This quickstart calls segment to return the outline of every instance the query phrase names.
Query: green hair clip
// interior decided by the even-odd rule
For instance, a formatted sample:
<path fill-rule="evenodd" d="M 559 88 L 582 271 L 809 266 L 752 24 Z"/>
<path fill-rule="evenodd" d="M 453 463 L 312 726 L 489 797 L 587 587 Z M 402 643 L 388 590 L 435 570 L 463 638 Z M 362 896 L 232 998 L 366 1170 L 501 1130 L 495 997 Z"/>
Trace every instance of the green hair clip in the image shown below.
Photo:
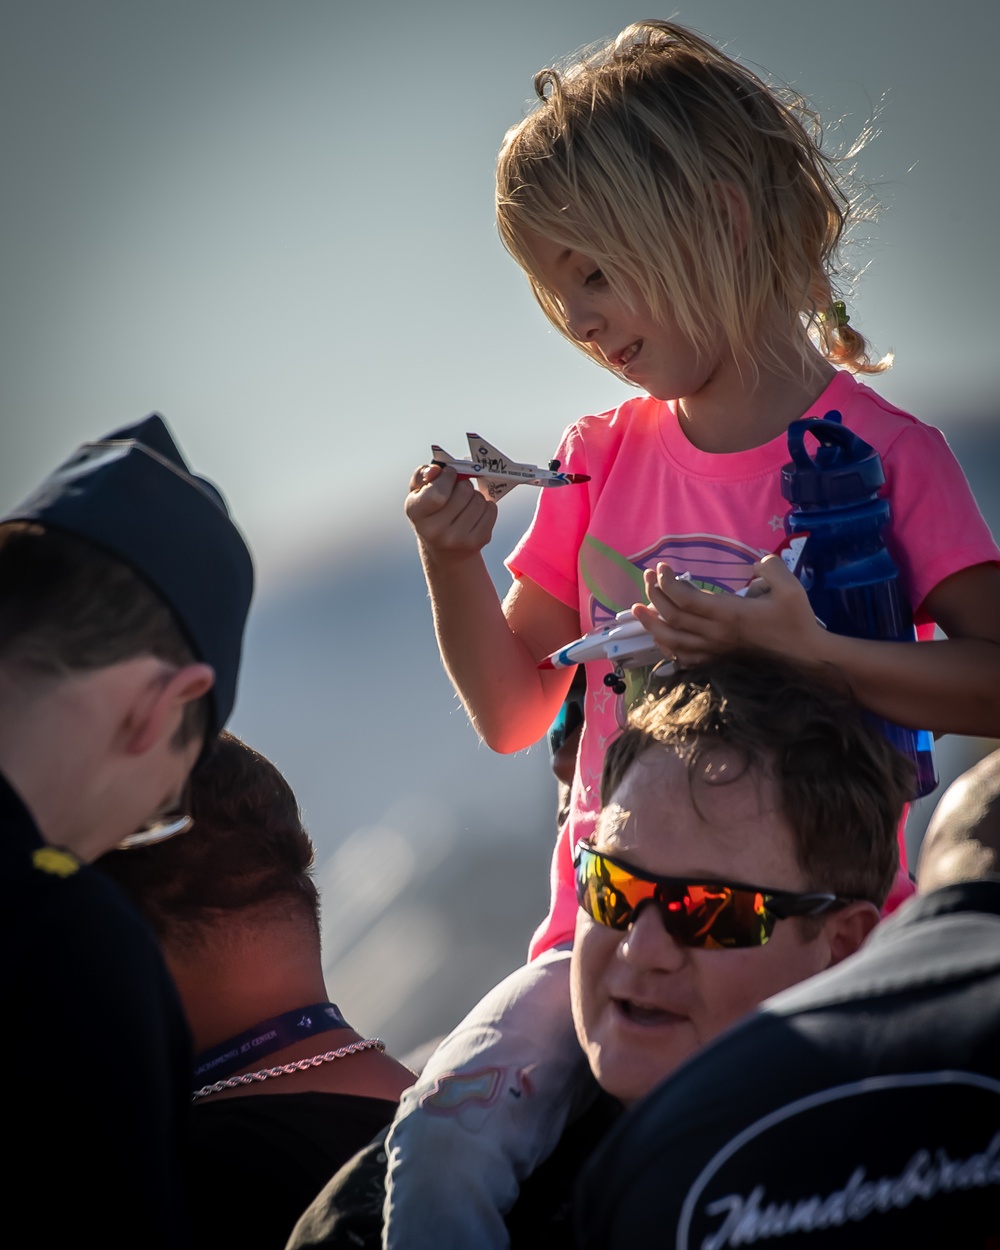
<path fill-rule="evenodd" d="M 838 328 L 842 328 L 849 324 L 850 318 L 846 309 L 846 305 L 844 301 L 837 300 L 833 302 L 829 310 L 821 315 L 824 321 L 835 321 Z"/>

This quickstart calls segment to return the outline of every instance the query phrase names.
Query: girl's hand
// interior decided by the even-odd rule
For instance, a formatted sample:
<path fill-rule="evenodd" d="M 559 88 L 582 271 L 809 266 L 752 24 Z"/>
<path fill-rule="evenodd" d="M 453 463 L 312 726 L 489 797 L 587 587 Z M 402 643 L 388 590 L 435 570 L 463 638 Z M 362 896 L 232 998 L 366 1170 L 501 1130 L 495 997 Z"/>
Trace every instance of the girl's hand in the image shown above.
<path fill-rule="evenodd" d="M 432 464 L 420 466 L 413 474 L 405 504 L 405 512 L 416 532 L 425 556 L 440 560 L 461 559 L 480 552 L 490 540 L 497 516 L 497 505 L 483 496 L 468 480 L 458 480 L 454 468 Z"/>
<path fill-rule="evenodd" d="M 818 659 L 824 633 L 811 610 L 805 590 L 779 557 L 770 555 L 754 566 L 754 575 L 764 582 L 747 597 L 706 592 L 689 582 L 677 579 L 669 566 L 663 562 L 643 574 L 650 605 L 635 604 L 632 610 L 667 657 L 689 665 L 740 648 L 756 648 L 806 660 Z"/>

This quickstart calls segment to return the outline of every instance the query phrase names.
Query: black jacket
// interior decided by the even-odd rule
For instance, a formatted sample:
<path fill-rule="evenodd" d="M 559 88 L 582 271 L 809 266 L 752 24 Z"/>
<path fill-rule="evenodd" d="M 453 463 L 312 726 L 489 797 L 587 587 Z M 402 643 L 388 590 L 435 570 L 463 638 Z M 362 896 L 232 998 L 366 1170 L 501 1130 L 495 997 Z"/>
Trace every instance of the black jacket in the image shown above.
<path fill-rule="evenodd" d="M 585 1250 L 646 1246 L 714 1250 L 729 1246 L 798 1247 L 1000 1247 L 1000 879 L 945 887 L 911 901 L 875 931 L 856 957 L 778 996 L 684 1066 L 622 1119 L 587 1165 L 577 1191 L 577 1245 Z"/>
<path fill-rule="evenodd" d="M 187 1244 L 182 1172 L 190 1103 L 190 1039 L 178 998 L 150 928 L 113 882 L 67 853 L 45 845 L 24 803 L 0 776 L 0 988 L 4 1025 L 0 1033 L 0 1063 L 4 1074 L 3 1125 L 7 1151 L 4 1175 L 9 1227 L 21 1226 L 18 1243 L 42 1247 L 99 1246 L 104 1250 L 177 1247 Z"/>

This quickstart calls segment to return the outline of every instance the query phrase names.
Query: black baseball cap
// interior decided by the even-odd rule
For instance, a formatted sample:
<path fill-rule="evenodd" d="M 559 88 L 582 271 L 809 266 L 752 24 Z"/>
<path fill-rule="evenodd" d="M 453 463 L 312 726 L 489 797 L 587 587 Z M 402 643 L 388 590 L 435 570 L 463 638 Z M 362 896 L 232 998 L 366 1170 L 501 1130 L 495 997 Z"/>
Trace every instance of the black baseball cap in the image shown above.
<path fill-rule="evenodd" d="M 224 726 L 235 701 L 243 635 L 253 588 L 253 564 L 247 544 L 231 518 L 223 496 L 210 481 L 192 474 L 162 416 L 156 413 L 82 446 L 25 500 L 0 519 L 4 521 L 32 521 L 79 536 L 130 566 L 167 604 L 198 659 L 214 668 L 215 680 L 211 693 L 211 737 Z"/>

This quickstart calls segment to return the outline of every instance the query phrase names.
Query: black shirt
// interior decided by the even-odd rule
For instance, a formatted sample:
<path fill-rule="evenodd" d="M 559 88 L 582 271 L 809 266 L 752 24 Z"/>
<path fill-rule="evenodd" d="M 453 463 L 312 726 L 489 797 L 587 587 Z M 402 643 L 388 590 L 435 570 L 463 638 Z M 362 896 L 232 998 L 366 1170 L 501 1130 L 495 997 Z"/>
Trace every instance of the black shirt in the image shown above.
<path fill-rule="evenodd" d="M 3 1119 L 7 1149 L 4 1176 L 9 1230 L 23 1219 L 21 1242 L 37 1246 L 174 1247 L 186 1244 L 186 1221 L 180 1176 L 189 1110 L 190 1040 L 180 1005 L 151 930 L 119 889 L 102 874 L 43 841 L 27 808 L 5 779 L 0 776 L 0 992 L 6 1024 L 0 1049 L 5 1088 Z"/>
<path fill-rule="evenodd" d="M 397 1104 L 390 1100 L 342 1094 L 309 1091 L 289 1094 L 255 1094 L 215 1101 L 209 1097 L 194 1104 L 190 1196 L 194 1247 L 207 1250 L 237 1245 L 242 1250 L 282 1250 L 297 1220 L 334 1173 L 393 1119 Z"/>
<path fill-rule="evenodd" d="M 656 1245 L 678 1250 L 723 1250 L 728 1246 L 797 1247 L 1000 1247 L 1000 879 L 945 887 L 911 901 L 875 931 L 857 956 L 778 996 L 688 1063 L 623 1118 L 586 1167 L 577 1192 L 578 1246 L 590 1250 Z"/>

